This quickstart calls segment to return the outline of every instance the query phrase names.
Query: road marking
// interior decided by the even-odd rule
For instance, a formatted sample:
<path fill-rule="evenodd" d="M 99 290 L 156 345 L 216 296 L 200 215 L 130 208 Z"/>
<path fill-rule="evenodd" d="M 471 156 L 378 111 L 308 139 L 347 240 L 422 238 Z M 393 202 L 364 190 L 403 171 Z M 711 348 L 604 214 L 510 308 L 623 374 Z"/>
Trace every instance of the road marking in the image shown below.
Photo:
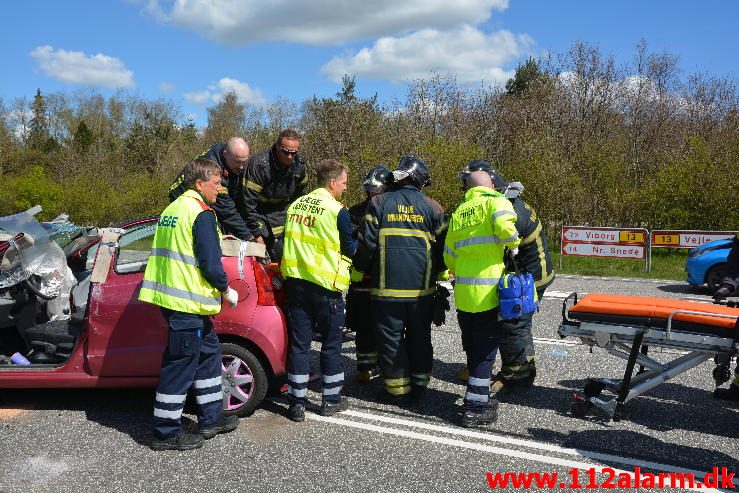
<path fill-rule="evenodd" d="M 395 418 L 354 411 L 346 411 L 342 414 L 351 416 L 445 433 L 503 443 L 570 455 L 584 456 L 590 459 L 615 462 L 623 464 L 643 467 L 659 471 L 683 473 L 693 473 L 697 479 L 703 478 L 706 473 L 687 469 L 681 469 L 665 464 L 650 462 L 619 456 L 575 449 L 569 449 L 550 444 L 495 435 Z M 305 414 L 310 419 L 390 435 L 495 454 L 507 457 L 514 457 L 554 465 L 585 470 L 592 468 L 599 470 L 604 465 L 577 461 L 507 448 L 481 444 L 451 438 L 427 435 L 408 430 L 389 428 L 372 424 L 333 417 L 325 417 L 313 414 Z M 634 478 L 633 472 L 613 468 L 616 475 L 624 473 Z M 693 488 L 692 491 L 726 491 L 717 489 L 701 488 Z"/>

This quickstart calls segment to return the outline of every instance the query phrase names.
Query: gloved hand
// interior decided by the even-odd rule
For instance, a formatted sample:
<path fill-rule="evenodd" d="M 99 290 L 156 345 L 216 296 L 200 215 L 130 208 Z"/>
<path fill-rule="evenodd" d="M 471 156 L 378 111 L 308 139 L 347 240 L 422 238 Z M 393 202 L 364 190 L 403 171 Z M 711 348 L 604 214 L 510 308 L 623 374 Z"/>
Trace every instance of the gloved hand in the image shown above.
<path fill-rule="evenodd" d="M 449 290 L 445 287 L 437 283 L 435 295 L 434 296 L 433 317 L 433 325 L 440 326 L 444 325 L 446 311 L 450 311 L 450 304 L 449 300 L 450 294 Z"/>
<path fill-rule="evenodd" d="M 713 297 L 714 301 L 718 302 L 724 299 L 730 295 L 732 291 L 732 287 L 727 284 L 722 284 L 720 288 L 714 293 Z"/>
<path fill-rule="evenodd" d="M 228 287 L 226 291 L 223 294 L 224 299 L 229 303 L 232 309 L 236 307 L 238 303 L 238 294 L 235 290 L 230 287 Z"/>
<path fill-rule="evenodd" d="M 356 269 L 352 266 L 350 272 L 350 280 L 353 282 L 360 282 L 362 281 L 364 277 L 364 273 Z"/>

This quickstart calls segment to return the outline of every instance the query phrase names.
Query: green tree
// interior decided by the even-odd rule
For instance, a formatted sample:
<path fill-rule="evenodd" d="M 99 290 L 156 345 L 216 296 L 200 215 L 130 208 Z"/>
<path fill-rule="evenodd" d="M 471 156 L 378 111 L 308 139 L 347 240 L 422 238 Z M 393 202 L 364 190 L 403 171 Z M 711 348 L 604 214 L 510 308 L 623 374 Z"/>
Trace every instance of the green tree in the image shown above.
<path fill-rule="evenodd" d="M 246 109 L 245 105 L 239 102 L 237 92 L 231 91 L 226 94 L 221 101 L 214 106 L 207 109 L 208 115 L 208 125 L 204 133 L 206 142 L 218 142 L 225 141 L 234 136 L 241 135 L 243 131 Z"/>
<path fill-rule="evenodd" d="M 94 139 L 93 135 L 83 119 L 80 122 L 74 135 L 72 145 L 73 150 L 78 154 L 84 155 L 92 144 Z"/>
<path fill-rule="evenodd" d="M 506 93 L 511 96 L 520 96 L 524 94 L 535 84 L 540 82 L 546 78 L 545 74 L 542 70 L 539 62 L 533 58 L 529 57 L 524 63 L 517 66 L 514 77 L 508 80 L 505 86 Z"/>
<path fill-rule="evenodd" d="M 38 89 L 31 106 L 32 116 L 31 118 L 28 145 L 31 149 L 43 150 L 47 147 L 50 136 L 48 122 L 47 107 L 45 99 L 40 90 Z"/>

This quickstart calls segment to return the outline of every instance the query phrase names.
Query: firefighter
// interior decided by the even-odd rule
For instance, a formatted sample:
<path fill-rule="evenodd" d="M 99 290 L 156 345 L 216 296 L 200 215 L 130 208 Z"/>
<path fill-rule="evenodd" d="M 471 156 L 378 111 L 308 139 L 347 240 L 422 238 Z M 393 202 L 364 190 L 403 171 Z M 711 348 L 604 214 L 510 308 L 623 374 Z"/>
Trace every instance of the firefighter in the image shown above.
<path fill-rule="evenodd" d="M 227 278 L 221 262 L 220 236 L 214 211 L 209 205 L 215 202 L 221 189 L 221 167 L 211 160 L 197 159 L 185 166 L 183 177 L 184 192 L 164 210 L 159 219 L 139 296 L 139 300 L 159 305 L 168 323 L 168 343 L 162 359 L 161 372 L 156 391 L 154 411 L 154 438 L 150 447 L 155 450 L 188 450 L 202 447 L 203 440 L 236 429 L 238 422 L 238 416 L 224 416 L 222 412 L 223 392 L 221 382 L 221 348 L 210 318 L 221 311 L 221 294 L 234 308 L 238 301 L 238 293 L 227 285 Z M 199 432 L 195 434 L 182 431 L 181 416 L 187 394 L 192 387 L 198 407 Z"/>
<path fill-rule="evenodd" d="M 380 365 L 383 375 L 386 392 L 381 398 L 399 405 L 408 404 L 410 395 L 420 396 L 429 384 L 433 361 L 433 351 L 430 331 L 433 315 L 433 296 L 435 292 L 437 273 L 443 269 L 442 244 L 436 240 L 446 232 L 446 224 L 443 208 L 434 200 L 424 195 L 421 190 L 431 182 L 429 169 L 425 162 L 416 156 L 401 157 L 396 170 L 389 175 L 391 189 L 370 200 L 360 236 L 360 250 L 355 260 L 356 266 L 352 279 L 362 279 L 364 271 L 369 273 L 372 320 L 376 333 Z"/>
<path fill-rule="evenodd" d="M 247 162 L 243 177 L 241 208 L 241 213 L 256 241 L 266 244 L 268 252 L 273 261 L 279 262 L 282 256 L 286 209 L 295 199 L 303 195 L 308 182 L 307 167 L 299 153 L 300 136 L 295 130 L 287 129 L 279 133 L 275 144 L 253 156 Z"/>
<path fill-rule="evenodd" d="M 289 346 L 287 355 L 289 416 L 292 421 L 304 421 L 309 377 L 309 360 L 313 328 L 317 327 L 322 336 L 320 363 L 323 382 L 321 415 L 328 416 L 348 409 L 348 400 L 341 396 L 344 378 L 341 353 L 342 341 L 341 329 L 344 324 L 344 304 L 342 296 L 349 286 L 351 259 L 356 250 L 356 242 L 352 240 L 349 212 L 339 201 L 347 185 L 347 167 L 337 160 L 323 160 L 316 169 L 319 188 L 293 202 L 287 210 L 286 230 L 281 269 L 286 279 Z"/>
<path fill-rule="evenodd" d="M 465 181 L 467 190 L 463 202 L 452 215 L 444 248 L 444 259 L 450 270 L 455 274 L 454 295 L 469 374 L 461 418 L 461 426 L 468 427 L 492 424 L 497 418 L 498 401 L 489 397 L 492 368 L 499 342 L 503 334 L 503 330 L 498 320 L 498 283 L 505 270 L 504 259 L 505 248 L 515 251 L 520 241 L 515 225 L 516 215 L 511 203 L 501 194 L 494 190 L 490 175 L 483 171 L 474 171 L 466 175 Z"/>
<path fill-rule="evenodd" d="M 739 290 L 739 234 L 738 232 L 733 241 L 732 247 L 727 258 L 727 272 L 719 288 L 714 295 L 714 299 L 719 302 Z M 717 388 L 714 392 L 714 398 L 725 400 L 739 401 L 739 361 L 737 361 L 737 366 L 735 370 L 734 379 L 728 388 Z"/>
<path fill-rule="evenodd" d="M 533 274 L 538 300 L 543 299 L 545 290 L 553 281 L 555 277 L 546 234 L 535 210 L 520 197 L 523 187 L 520 183 L 508 183 L 487 161 L 475 160 L 467 164 L 457 177 L 464 182 L 470 172 L 482 170 L 490 174 L 495 190 L 510 200 L 517 215 L 516 226 L 521 242 L 514 260 L 521 270 Z M 532 384 L 536 374 L 535 357 L 532 330 L 533 313 L 524 315 L 517 319 L 502 321 L 503 335 L 499 348 L 502 363 L 501 370 L 496 376 L 492 387 L 493 391 L 499 391 L 504 387 L 509 390 Z"/>
<path fill-rule="evenodd" d="M 244 241 L 252 241 L 254 237 L 247 226 L 238 209 L 242 198 L 241 192 L 243 169 L 249 157 L 249 147 L 245 139 L 238 137 L 232 137 L 228 142 L 215 144 L 208 150 L 202 153 L 198 158 L 206 159 L 216 162 L 221 170 L 222 187 L 215 202 L 211 206 L 215 212 L 221 229 L 224 234 L 230 234 Z M 187 190 L 184 184 L 184 167 L 170 187 L 169 192 L 170 203 Z"/>
<path fill-rule="evenodd" d="M 356 336 L 357 382 L 368 382 L 379 375 L 378 366 L 378 357 L 374 331 L 370 316 L 370 286 L 369 279 L 351 283 L 346 298 L 346 328 L 356 331 Z M 386 188 L 386 182 L 391 171 L 381 164 L 369 170 L 362 185 L 366 196 L 365 200 L 349 208 L 353 231 L 353 238 L 357 239 L 366 214 L 367 206 L 372 197 L 382 194 Z"/>

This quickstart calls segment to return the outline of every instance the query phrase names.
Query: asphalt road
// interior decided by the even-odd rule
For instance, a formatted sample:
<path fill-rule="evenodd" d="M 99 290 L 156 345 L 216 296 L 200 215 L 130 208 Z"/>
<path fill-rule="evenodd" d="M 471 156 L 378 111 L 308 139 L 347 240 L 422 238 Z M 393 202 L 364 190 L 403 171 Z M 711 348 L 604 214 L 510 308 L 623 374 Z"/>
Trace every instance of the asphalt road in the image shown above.
<path fill-rule="evenodd" d="M 587 470 L 594 467 L 596 484 L 609 480 L 610 473 L 601 468 L 614 468 L 615 482 L 623 471 L 692 471 L 703 474 L 717 467 L 739 472 L 739 405 L 712 400 L 712 363 L 706 362 L 627 404 L 628 418 L 615 423 L 595 415 L 581 420 L 568 414 L 573 392 L 582 388 L 587 376 L 618 377 L 625 363 L 596 348 L 593 353 L 573 340 L 560 340 L 556 333 L 564 295 L 572 291 L 708 299 L 706 292 L 675 281 L 628 280 L 559 276 L 543 301 L 534 327 L 539 375 L 533 387 L 500 397 L 500 421 L 489 430 L 467 430 L 454 425 L 464 388 L 456 376 L 464 363 L 456 319 L 433 331 L 435 354 L 434 377 L 424 401 L 406 410 L 381 404 L 374 397 L 381 385 L 378 381 L 361 385 L 354 382 L 354 345 L 348 342 L 344 347 L 347 382 L 344 393 L 351 399 L 351 410 L 328 419 L 309 412 L 305 423 L 294 423 L 285 418 L 286 406 L 281 397 L 274 398 L 230 434 L 213 438 L 201 449 L 189 452 L 153 452 L 147 448 L 153 391 L 0 390 L 0 492 L 175 491 L 262 491 L 345 492 L 349 491 L 448 492 L 491 490 L 486 472 L 557 472 L 559 476 L 552 489 L 566 489 L 572 483 L 571 470 L 577 468 L 582 489 L 590 489 Z M 311 400 L 320 404 L 320 387 L 312 387 Z M 647 488 L 631 489 L 616 487 L 616 491 L 651 491 Z M 667 353 L 655 356 L 660 360 L 675 356 Z"/>

